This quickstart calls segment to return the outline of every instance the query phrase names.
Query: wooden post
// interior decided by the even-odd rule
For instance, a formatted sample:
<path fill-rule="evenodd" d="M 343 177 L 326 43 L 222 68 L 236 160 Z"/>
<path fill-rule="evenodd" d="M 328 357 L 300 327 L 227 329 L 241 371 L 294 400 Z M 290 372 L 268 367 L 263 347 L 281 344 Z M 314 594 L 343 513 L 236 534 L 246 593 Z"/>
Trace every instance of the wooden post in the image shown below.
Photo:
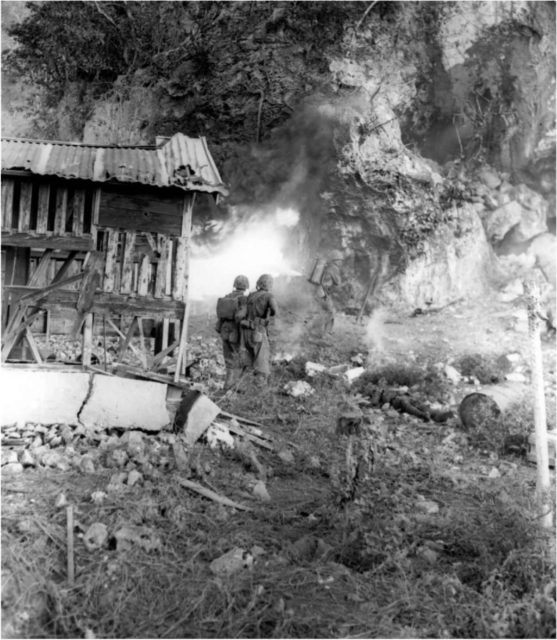
<path fill-rule="evenodd" d="M 550 482 L 548 444 L 544 387 L 543 372 L 543 364 L 540 334 L 540 320 L 539 289 L 536 283 L 532 281 L 524 281 L 524 290 L 526 295 L 528 315 L 528 326 L 530 342 L 530 352 L 532 375 L 532 393 L 534 400 L 535 441 L 537 468 L 537 477 L 536 490 L 538 503 L 541 511 L 541 523 L 546 528 L 551 528 L 553 520 L 552 503 L 550 499 Z"/>
<path fill-rule="evenodd" d="M 187 332 L 190 307 L 189 296 L 189 280 L 190 250 L 193 206 L 195 201 L 195 192 L 191 197 L 185 196 L 182 223 L 182 232 L 181 236 L 185 243 L 184 285 L 183 293 L 184 309 L 184 313 L 181 330 L 174 380 L 178 381 L 181 373 L 185 374 L 186 356 Z"/>
<path fill-rule="evenodd" d="M 93 313 L 88 313 L 85 317 L 83 332 L 82 349 L 82 366 L 90 366 L 91 364 L 92 349 L 93 329 Z"/>

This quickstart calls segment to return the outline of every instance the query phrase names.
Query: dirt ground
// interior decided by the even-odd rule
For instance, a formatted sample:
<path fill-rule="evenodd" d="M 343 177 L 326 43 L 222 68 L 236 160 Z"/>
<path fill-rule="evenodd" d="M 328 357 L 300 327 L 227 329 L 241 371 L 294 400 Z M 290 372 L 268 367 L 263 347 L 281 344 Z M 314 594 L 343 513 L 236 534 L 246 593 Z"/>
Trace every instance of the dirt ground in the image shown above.
<path fill-rule="evenodd" d="M 273 446 L 272 450 L 236 437 L 234 449 L 200 440 L 179 461 L 173 444 L 180 441 L 180 433 L 143 434 L 144 457 L 114 455 L 121 434 L 115 431 L 89 440 L 87 435 L 67 433 L 59 447 L 70 463 L 53 468 L 42 464 L 26 466 L 21 474 L 2 474 L 2 637 L 216 638 L 315 637 L 376 638 L 555 637 L 555 587 L 554 530 L 543 532 L 535 499 L 535 467 L 521 451 L 505 449 L 505 437 L 526 435 L 533 430 L 527 329 L 524 310 L 494 297 L 488 301 L 467 301 L 414 316 L 381 309 L 360 325 L 353 316 L 338 316 L 332 342 L 319 341 L 295 306 L 271 332 L 275 362 L 269 388 L 259 391 L 246 376 L 236 393 L 223 397 L 220 347 L 210 312 L 200 312 L 191 319 L 192 378 L 224 411 L 258 423 L 259 435 Z M 483 388 L 478 379 L 486 372 L 523 381 L 523 393 L 490 431 L 465 432 L 455 413 L 465 395 Z M 438 423 L 370 403 L 366 384 L 381 384 L 453 412 L 453 417 Z M 548 425 L 555 428 L 555 340 L 543 339 Z M 305 362 L 367 368 L 363 377 L 349 385 L 342 376 L 305 374 Z M 360 407 L 362 421 L 359 433 L 350 437 L 337 431 L 337 421 L 347 403 Z M 232 508 L 188 490 L 179 479 L 189 479 L 250 509 Z M 68 581 L 67 505 L 73 506 L 75 579 Z M 285 384 L 304 379 L 313 389 L 311 396 L 294 398 L 284 393 Z M 97 546 L 85 540 L 93 522 L 105 527 Z M 92 466 L 75 465 L 69 447 L 83 456 L 92 452 Z M 451 365 L 463 376 L 451 383 L 444 366 Z M 515 354 L 504 371 L 499 357 Z M 465 361 L 476 365 L 476 372 L 465 373 Z M 132 484 L 129 479 L 132 470 L 141 476 Z M 116 476 L 123 472 L 127 480 L 118 484 Z"/>

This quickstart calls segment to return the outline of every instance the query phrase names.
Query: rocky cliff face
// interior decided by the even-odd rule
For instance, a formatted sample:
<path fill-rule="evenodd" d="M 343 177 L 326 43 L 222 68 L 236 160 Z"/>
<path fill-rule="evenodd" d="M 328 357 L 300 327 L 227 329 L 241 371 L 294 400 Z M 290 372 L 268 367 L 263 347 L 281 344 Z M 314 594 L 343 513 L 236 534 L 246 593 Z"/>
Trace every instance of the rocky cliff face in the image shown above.
<path fill-rule="evenodd" d="M 383 252 L 389 256 L 383 297 L 411 306 L 445 303 L 460 296 L 482 292 L 501 267 L 491 249 L 512 229 L 525 241 L 555 223 L 555 5 L 550 2 L 478 2 L 454 3 L 382 2 L 370 3 L 328 3 L 303 14 L 296 3 L 252 3 L 253 19 L 241 3 L 225 4 L 193 54 L 177 55 L 174 66 L 144 67 L 117 79 L 107 93 L 93 100 L 83 84 L 70 84 L 57 110 L 58 137 L 68 140 L 77 135 L 87 143 L 152 143 L 155 134 L 169 134 L 179 130 L 191 135 L 205 135 L 232 195 L 220 208 L 266 212 L 276 205 L 293 207 L 301 212 L 299 225 L 293 229 L 289 259 L 306 273 L 314 256 L 331 248 L 343 249 L 348 282 L 341 297 L 346 305 L 358 305 Z M 174 26 L 189 37 L 202 27 L 203 14 L 177 19 Z M 234 23 L 258 18 L 250 33 L 234 34 Z M 84 99 L 90 105 L 85 118 L 81 112 Z"/>

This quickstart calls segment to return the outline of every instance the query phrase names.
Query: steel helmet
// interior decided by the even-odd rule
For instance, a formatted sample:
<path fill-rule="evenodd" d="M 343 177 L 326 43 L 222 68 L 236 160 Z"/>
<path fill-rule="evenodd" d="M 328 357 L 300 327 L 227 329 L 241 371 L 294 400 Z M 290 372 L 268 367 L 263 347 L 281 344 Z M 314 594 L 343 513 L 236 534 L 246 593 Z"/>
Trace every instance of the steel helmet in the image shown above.
<path fill-rule="evenodd" d="M 330 262 L 338 261 L 343 260 L 343 255 L 341 251 L 336 249 L 331 251 L 328 258 Z"/>
<path fill-rule="evenodd" d="M 269 291 L 272 289 L 273 283 L 273 277 L 269 274 L 262 274 L 258 279 L 256 285 L 257 289 Z"/>
<path fill-rule="evenodd" d="M 249 287 L 249 282 L 248 278 L 244 275 L 238 275 L 234 280 L 233 287 L 238 290 L 247 290 Z"/>

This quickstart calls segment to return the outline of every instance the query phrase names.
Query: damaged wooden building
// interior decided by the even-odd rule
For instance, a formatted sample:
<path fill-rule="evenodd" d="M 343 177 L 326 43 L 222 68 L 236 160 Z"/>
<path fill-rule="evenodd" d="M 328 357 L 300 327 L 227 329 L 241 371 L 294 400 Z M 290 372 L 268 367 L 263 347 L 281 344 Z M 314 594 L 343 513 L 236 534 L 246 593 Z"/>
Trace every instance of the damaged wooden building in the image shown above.
<path fill-rule="evenodd" d="M 172 373 L 176 381 L 185 373 L 186 359 L 189 261 L 191 249 L 192 221 L 200 200 L 215 199 L 227 192 L 204 138 L 191 138 L 179 133 L 169 138 L 159 138 L 154 146 L 104 146 L 8 138 L 2 140 L 2 243 L 2 362 L 31 360 L 41 364 L 43 357 L 37 343 L 37 333 L 49 332 L 49 325 L 56 321 L 58 330 L 82 341 L 81 366 L 91 366 L 93 346 L 106 339 L 107 330 L 119 337 L 117 361 L 125 368 L 126 355 L 132 353 L 147 377 L 158 378 L 160 365 L 172 355 L 175 365 Z"/>

